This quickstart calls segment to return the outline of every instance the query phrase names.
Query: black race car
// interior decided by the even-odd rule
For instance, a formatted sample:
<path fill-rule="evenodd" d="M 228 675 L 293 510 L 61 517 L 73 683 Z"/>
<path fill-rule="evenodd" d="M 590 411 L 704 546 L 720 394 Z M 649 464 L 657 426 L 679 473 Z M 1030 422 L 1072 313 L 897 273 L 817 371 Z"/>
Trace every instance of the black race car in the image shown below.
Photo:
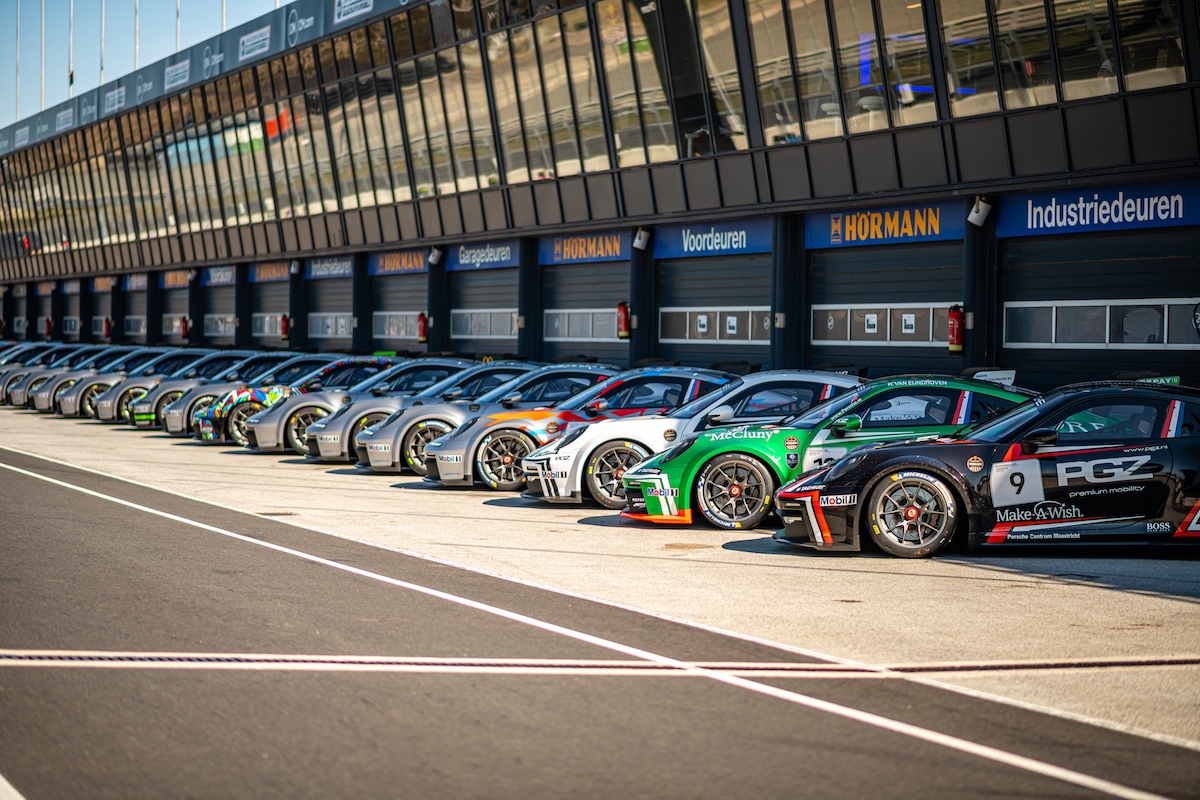
<path fill-rule="evenodd" d="M 773 537 L 779 542 L 824 550 L 859 551 L 866 536 L 891 555 L 926 558 L 942 549 L 957 533 L 970 547 L 1070 543 L 1117 544 L 1200 543 L 1200 391 L 1176 386 L 1107 382 L 1071 385 L 1030 400 L 996 418 L 954 437 L 902 442 L 854 451 L 830 467 L 811 472 L 776 492 L 777 507 L 786 527 Z"/>

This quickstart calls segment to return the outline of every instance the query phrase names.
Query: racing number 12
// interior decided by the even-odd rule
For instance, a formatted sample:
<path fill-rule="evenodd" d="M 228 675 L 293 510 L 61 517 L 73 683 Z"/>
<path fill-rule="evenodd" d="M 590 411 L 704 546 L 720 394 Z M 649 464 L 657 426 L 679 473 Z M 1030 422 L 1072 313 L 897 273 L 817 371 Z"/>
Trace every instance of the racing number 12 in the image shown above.
<path fill-rule="evenodd" d="M 1045 499 L 1041 478 L 1039 462 L 1035 459 L 1010 462 L 1000 462 L 993 464 L 990 476 L 990 487 L 993 506 L 997 508 L 1006 506 L 1021 505 L 1040 502 Z"/>

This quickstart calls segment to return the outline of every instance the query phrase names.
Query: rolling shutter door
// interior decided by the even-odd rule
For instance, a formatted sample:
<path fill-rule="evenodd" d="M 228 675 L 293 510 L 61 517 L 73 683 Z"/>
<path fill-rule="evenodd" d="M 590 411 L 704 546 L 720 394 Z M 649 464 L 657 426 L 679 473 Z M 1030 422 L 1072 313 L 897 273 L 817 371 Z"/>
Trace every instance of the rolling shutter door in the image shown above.
<path fill-rule="evenodd" d="M 209 344 L 232 345 L 234 338 L 234 328 L 236 317 L 235 286 L 209 286 L 204 288 L 204 327 L 205 339 Z"/>
<path fill-rule="evenodd" d="M 128 341 L 139 343 L 146 343 L 145 329 L 147 302 L 147 295 L 145 291 L 127 291 L 124 297 L 125 307 L 125 318 L 126 322 L 125 335 Z M 131 319 L 135 321 L 140 321 L 140 326 L 141 333 L 133 332 Z"/>
<path fill-rule="evenodd" d="M 103 293 L 94 293 L 92 297 L 92 315 L 91 320 L 83 320 L 81 324 L 90 325 L 95 341 L 108 341 L 103 334 L 103 320 L 112 316 L 112 293 L 105 292 Z"/>
<path fill-rule="evenodd" d="M 1018 384 L 1042 390 L 1077 381 L 1101 379 L 1121 370 L 1148 370 L 1179 377 L 1188 385 L 1200 385 L 1200 339 L 1191 319 L 1200 297 L 1200 227 L 1163 230 L 1035 237 L 1001 241 L 1002 283 L 1005 304 L 1003 366 L 1017 370 Z"/>
<path fill-rule="evenodd" d="M 512 353 L 516 348 L 516 317 L 518 306 L 517 268 L 457 271 L 450 274 L 451 298 L 451 343 L 455 351 L 480 355 L 487 354 Z"/>
<path fill-rule="evenodd" d="M 83 322 L 80 318 L 81 299 L 79 294 L 63 294 L 63 314 L 64 318 L 62 327 L 64 341 L 79 341 Z M 74 326 L 73 330 L 69 330 L 72 324 Z"/>
<path fill-rule="evenodd" d="M 186 289 L 164 289 L 161 295 L 163 322 L 163 337 L 166 342 L 174 344 L 182 344 L 186 341 L 181 334 L 181 319 L 188 316 L 189 308 L 188 298 L 190 290 Z M 193 325 L 199 322 L 193 320 Z"/>
<path fill-rule="evenodd" d="M 256 346 L 276 346 L 282 342 L 280 334 L 280 318 L 288 314 L 290 309 L 290 283 L 285 281 L 251 283 L 252 327 L 252 338 Z"/>
<path fill-rule="evenodd" d="M 766 364 L 770 357 L 771 257 L 768 253 L 666 260 L 658 262 L 656 270 L 657 283 L 659 356 L 691 365 L 703 366 L 722 361 L 744 361 L 755 364 Z"/>
<path fill-rule="evenodd" d="M 377 348 L 387 350 L 405 350 L 424 349 L 425 345 L 417 343 L 416 316 L 426 310 L 428 277 L 425 273 L 372 277 L 372 282 L 373 342 Z"/>
<path fill-rule="evenodd" d="M 811 319 L 812 365 L 847 363 L 870 368 L 870 375 L 935 372 L 955 374 L 962 369 L 962 357 L 949 355 L 946 339 L 947 308 L 954 303 L 963 303 L 962 242 L 956 241 L 921 244 L 855 247 L 809 251 L 813 309 Z"/>
<path fill-rule="evenodd" d="M 309 319 L 308 334 L 311 346 L 318 350 L 343 350 L 351 347 L 352 325 L 352 280 L 345 278 L 307 281 L 307 292 Z"/>
<path fill-rule="evenodd" d="M 629 300 L 630 284 L 630 264 L 626 262 L 599 262 L 593 263 L 562 265 L 545 265 L 542 269 L 544 359 L 551 360 L 559 356 L 581 354 L 595 357 L 602 363 L 626 366 L 629 360 L 629 340 L 618 340 L 616 333 L 617 303 Z"/>

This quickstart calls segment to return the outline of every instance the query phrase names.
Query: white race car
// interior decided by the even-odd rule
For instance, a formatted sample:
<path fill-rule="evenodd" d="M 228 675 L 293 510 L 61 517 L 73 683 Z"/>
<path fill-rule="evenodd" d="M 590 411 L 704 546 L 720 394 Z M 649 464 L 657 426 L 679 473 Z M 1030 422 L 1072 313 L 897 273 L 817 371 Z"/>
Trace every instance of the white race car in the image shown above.
<path fill-rule="evenodd" d="M 580 427 L 527 455 L 522 462 L 527 487 L 522 496 L 554 503 L 581 503 L 585 492 L 607 509 L 621 509 L 627 504 L 621 479 L 625 471 L 652 455 L 693 434 L 719 426 L 773 423 L 862 384 L 864 380 L 850 375 L 814 371 L 776 370 L 751 374 L 731 382 L 666 415 L 605 420 Z"/>

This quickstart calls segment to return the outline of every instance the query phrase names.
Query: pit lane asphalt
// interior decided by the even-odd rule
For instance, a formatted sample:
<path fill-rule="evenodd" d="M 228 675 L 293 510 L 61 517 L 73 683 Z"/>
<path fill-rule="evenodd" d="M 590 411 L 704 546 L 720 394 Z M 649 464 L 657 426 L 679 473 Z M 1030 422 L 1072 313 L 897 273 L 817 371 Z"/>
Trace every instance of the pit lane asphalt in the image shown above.
<path fill-rule="evenodd" d="M 0 451 L 0 502 L 5 518 L 0 558 L 0 773 L 27 799 L 65 797 L 604 797 L 985 796 L 1071 797 L 1128 796 L 1200 797 L 1200 760 L 1194 751 L 886 677 L 844 674 L 844 668 L 757 643 L 562 595 L 232 511 L 31 457 Z M 753 690 L 766 685 L 995 749 L 1001 758 L 986 757 Z M 679 662 L 787 666 L 796 673 L 732 684 L 681 669 L 647 671 Z M 1081 786 L 1022 768 L 1023 757 L 1116 785 Z M 225 654 L 218 663 L 162 654 Z M 303 654 L 304 667 L 270 654 Z"/>

